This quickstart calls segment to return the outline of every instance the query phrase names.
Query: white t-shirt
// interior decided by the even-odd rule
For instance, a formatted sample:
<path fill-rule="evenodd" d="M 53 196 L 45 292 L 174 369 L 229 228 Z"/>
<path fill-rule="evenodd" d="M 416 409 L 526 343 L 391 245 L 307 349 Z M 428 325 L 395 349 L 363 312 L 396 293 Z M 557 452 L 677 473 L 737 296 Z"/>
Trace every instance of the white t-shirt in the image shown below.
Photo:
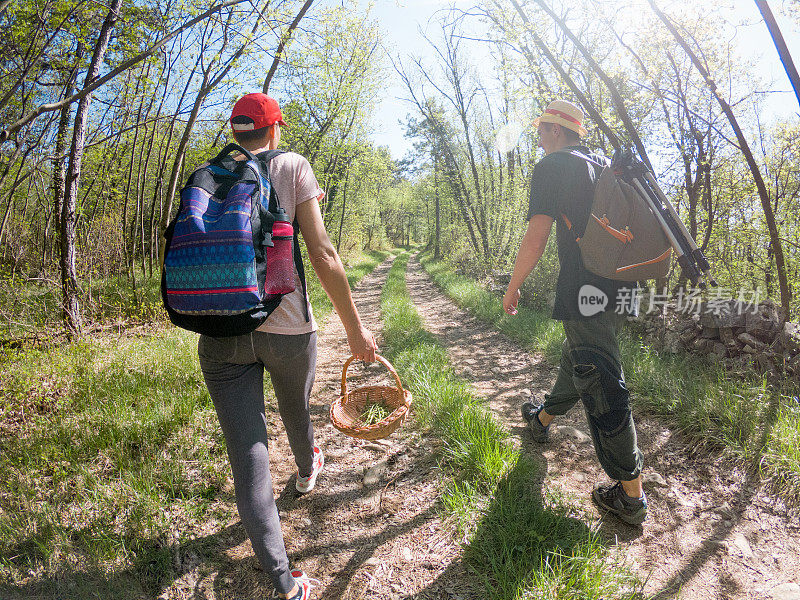
<path fill-rule="evenodd" d="M 307 159 L 297 153 L 286 152 L 275 157 L 268 163 L 271 181 L 276 191 L 280 205 L 286 213 L 290 221 L 294 221 L 297 206 L 308 201 L 320 201 L 325 195 L 319 184 Z M 263 332 L 287 335 L 297 335 L 316 331 L 317 327 L 308 298 L 303 295 L 301 280 L 295 269 L 296 285 L 295 291 L 283 297 L 278 307 L 257 330 Z M 308 307 L 309 320 L 306 322 L 304 306 Z"/>

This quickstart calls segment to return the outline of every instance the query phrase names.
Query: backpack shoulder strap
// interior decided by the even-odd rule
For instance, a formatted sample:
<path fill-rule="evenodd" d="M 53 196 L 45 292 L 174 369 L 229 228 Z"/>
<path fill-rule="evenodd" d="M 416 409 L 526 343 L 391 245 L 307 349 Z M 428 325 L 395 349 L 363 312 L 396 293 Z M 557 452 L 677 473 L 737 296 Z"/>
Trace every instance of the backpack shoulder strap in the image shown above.
<path fill-rule="evenodd" d="M 264 163 L 269 163 L 272 159 L 286 152 L 282 150 L 274 149 L 272 150 L 268 150 L 264 152 L 259 154 L 258 157 L 261 158 Z"/>
<path fill-rule="evenodd" d="M 556 151 L 556 153 L 570 155 L 580 159 L 587 163 L 587 166 L 590 172 L 590 177 L 594 178 L 596 184 L 596 179 L 598 174 L 595 168 L 602 169 L 610 165 L 610 161 L 607 159 L 602 163 L 573 148 L 569 149 L 564 149 Z M 575 232 L 573 230 L 572 224 L 566 215 L 562 212 L 561 216 L 563 221 L 567 228 L 575 239 L 576 243 L 580 241 L 580 236 L 575 236 Z"/>
<path fill-rule="evenodd" d="M 294 255 L 295 267 L 300 278 L 302 287 L 304 306 L 304 313 L 306 322 L 310 322 L 309 306 L 309 302 L 307 294 L 307 286 L 304 267 L 299 240 L 299 223 L 295 217 L 293 224 L 293 233 Z"/>
<path fill-rule="evenodd" d="M 276 157 L 286 152 L 282 150 L 273 149 L 262 152 L 257 155 L 257 162 L 261 171 L 261 175 L 269 185 L 268 210 L 275 212 L 280 207 L 280 203 L 273 185 L 272 184 L 269 168 L 269 162 Z"/>
<path fill-rule="evenodd" d="M 583 153 L 577 150 L 573 149 L 564 149 L 556 151 L 557 153 L 571 155 L 581 159 L 586 162 L 597 167 L 602 168 L 610 165 L 610 162 L 607 158 L 602 162 L 590 157 Z"/>

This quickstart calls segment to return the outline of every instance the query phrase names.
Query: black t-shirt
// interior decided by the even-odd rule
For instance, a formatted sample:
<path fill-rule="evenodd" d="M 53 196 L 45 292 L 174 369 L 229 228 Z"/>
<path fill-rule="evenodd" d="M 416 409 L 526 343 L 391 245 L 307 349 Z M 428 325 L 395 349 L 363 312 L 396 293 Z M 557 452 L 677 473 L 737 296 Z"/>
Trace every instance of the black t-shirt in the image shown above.
<path fill-rule="evenodd" d="M 631 312 L 625 301 L 626 291 L 619 293 L 621 288 L 636 287 L 629 283 L 610 280 L 594 274 L 585 269 L 576 239 L 582 236 L 589 218 L 596 180 L 603 169 L 567 152 L 573 149 L 604 165 L 608 160 L 601 155 L 591 153 L 585 146 L 570 146 L 562 151 L 550 153 L 535 165 L 531 181 L 529 206 L 527 220 L 538 214 L 547 215 L 556 221 L 557 244 L 560 267 L 552 318 L 559 320 L 587 318 L 606 311 L 616 311 L 619 305 L 624 312 Z M 571 224 L 572 229 L 568 228 L 567 221 Z M 606 300 L 603 305 L 603 294 Z"/>

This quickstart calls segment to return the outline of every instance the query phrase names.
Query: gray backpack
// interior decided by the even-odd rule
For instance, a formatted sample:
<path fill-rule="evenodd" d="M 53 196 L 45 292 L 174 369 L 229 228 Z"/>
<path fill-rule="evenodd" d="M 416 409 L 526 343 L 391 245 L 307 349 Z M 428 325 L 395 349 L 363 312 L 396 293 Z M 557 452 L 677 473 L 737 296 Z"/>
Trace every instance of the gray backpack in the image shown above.
<path fill-rule="evenodd" d="M 608 279 L 629 282 L 666 277 L 669 269 L 672 247 L 648 201 L 640 195 L 634 187 L 622 179 L 621 175 L 610 163 L 602 164 L 574 150 L 564 151 L 587 162 L 589 169 L 603 168 L 596 182 L 590 215 L 583 235 L 576 238 L 585 267 L 591 272 Z M 562 213 L 567 228 L 572 232 L 572 225 Z"/>

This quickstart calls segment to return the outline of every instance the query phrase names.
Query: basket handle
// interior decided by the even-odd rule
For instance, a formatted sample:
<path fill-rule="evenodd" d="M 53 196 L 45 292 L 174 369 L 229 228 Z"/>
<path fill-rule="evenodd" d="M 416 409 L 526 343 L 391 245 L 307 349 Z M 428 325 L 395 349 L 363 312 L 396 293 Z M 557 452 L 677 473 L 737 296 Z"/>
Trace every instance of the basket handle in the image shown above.
<path fill-rule="evenodd" d="M 399 375 L 389 361 L 379 354 L 375 354 L 376 360 L 384 365 L 394 377 L 398 391 L 400 392 L 401 397 L 404 397 L 405 391 L 402 385 Z M 341 384 L 341 395 L 344 396 L 347 394 L 347 384 L 346 377 L 348 368 L 355 358 L 354 356 L 350 356 L 344 364 L 342 373 Z"/>

